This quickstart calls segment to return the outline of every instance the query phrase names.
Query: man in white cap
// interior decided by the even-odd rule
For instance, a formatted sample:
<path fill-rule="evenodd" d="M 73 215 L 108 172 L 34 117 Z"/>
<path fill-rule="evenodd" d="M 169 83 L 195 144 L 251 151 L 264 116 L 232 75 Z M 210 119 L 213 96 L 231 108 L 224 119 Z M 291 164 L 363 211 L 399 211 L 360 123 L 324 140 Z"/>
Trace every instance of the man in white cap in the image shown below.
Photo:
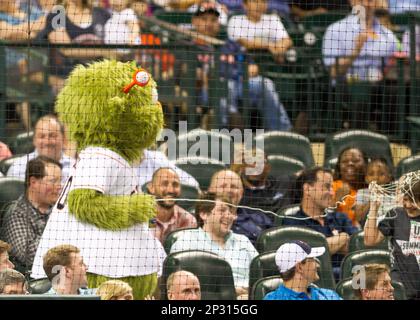
<path fill-rule="evenodd" d="M 338 294 L 331 290 L 317 287 L 311 284 L 318 280 L 319 276 L 317 272 L 318 263 L 315 258 L 323 255 L 325 251 L 325 247 L 318 247 L 312 248 L 306 243 L 302 241 L 291 241 L 280 246 L 276 253 L 275 260 L 280 272 L 283 282 L 276 290 L 267 294 L 263 300 L 343 300 Z"/>

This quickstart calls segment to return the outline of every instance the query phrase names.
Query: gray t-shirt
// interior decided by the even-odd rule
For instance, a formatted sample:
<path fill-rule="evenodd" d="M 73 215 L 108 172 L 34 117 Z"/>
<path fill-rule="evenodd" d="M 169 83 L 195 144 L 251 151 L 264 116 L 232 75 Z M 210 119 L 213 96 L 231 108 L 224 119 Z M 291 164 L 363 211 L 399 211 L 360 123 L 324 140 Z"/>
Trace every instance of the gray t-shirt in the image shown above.
<path fill-rule="evenodd" d="M 390 236 L 392 251 L 392 276 L 393 280 L 400 281 L 404 284 L 408 298 L 420 298 L 420 270 L 419 266 L 420 262 L 420 217 L 410 218 L 404 209 L 400 207 L 389 211 L 386 215 L 385 219 L 380 220 L 378 228 L 384 236 Z"/>

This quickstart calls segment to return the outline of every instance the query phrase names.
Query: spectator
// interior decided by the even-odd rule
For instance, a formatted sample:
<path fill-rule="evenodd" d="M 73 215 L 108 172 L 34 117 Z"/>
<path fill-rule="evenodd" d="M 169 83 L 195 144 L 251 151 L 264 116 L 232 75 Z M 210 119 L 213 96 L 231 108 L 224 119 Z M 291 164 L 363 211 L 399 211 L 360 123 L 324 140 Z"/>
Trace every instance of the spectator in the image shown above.
<path fill-rule="evenodd" d="M 7 243 L 3 241 L 0 240 L 0 271 L 4 270 L 5 269 L 14 269 L 14 265 L 9 259 L 9 254 L 8 254 L 11 248 L 11 246 Z"/>
<path fill-rule="evenodd" d="M 362 5 L 365 9 L 363 14 L 364 18 L 352 14 L 345 18 L 330 25 L 324 35 L 322 52 L 324 63 L 329 69 L 333 84 L 342 95 L 345 100 L 349 100 L 355 102 L 350 106 L 359 110 L 366 110 L 352 96 L 348 84 L 362 83 L 369 91 L 369 106 L 372 111 L 369 116 L 369 129 L 374 130 L 380 129 L 386 132 L 394 130 L 393 121 L 387 114 L 392 112 L 387 108 L 391 108 L 393 94 L 384 94 L 393 88 L 391 84 L 384 86 L 385 73 L 386 67 L 391 66 L 393 54 L 399 50 L 400 45 L 398 40 L 392 31 L 383 26 L 375 16 L 375 11 L 378 7 L 378 1 L 368 0 L 353 0 L 353 6 Z M 346 118 L 343 124 L 345 128 L 353 126 L 358 127 L 366 125 L 362 117 L 363 112 L 353 111 L 351 125 Z M 350 110 L 346 109 L 345 115 L 349 116 Z"/>
<path fill-rule="evenodd" d="M 318 263 L 315 258 L 323 255 L 325 251 L 325 247 L 318 247 L 312 248 L 306 243 L 302 241 L 293 241 L 282 244 L 276 252 L 275 261 L 281 276 L 284 282 L 276 290 L 267 294 L 263 300 L 342 300 L 340 296 L 334 291 L 313 286 L 312 283 L 320 279 L 317 271 Z"/>
<path fill-rule="evenodd" d="M 333 271 L 336 279 L 339 279 L 341 261 L 348 250 L 348 244 L 350 236 L 357 231 L 349 219 L 345 214 L 335 210 L 330 210 L 335 206 L 333 202 L 333 179 L 330 171 L 319 167 L 305 170 L 300 176 L 302 187 L 302 198 L 300 210 L 295 215 L 285 217 L 283 221 L 283 225 L 292 225 L 306 227 L 321 233 L 327 238 L 329 252 L 332 256 L 332 261 Z"/>
<path fill-rule="evenodd" d="M 246 206 L 252 206 L 263 210 L 275 212 L 282 207 L 281 205 L 284 201 L 284 195 L 286 194 L 291 178 L 287 175 L 276 176 L 271 175 L 271 166 L 268 161 L 267 156 L 261 149 L 252 148 L 252 155 L 250 150 L 245 149 L 242 145 L 240 152 L 248 152 L 251 157 L 255 157 L 258 159 L 264 159 L 264 164 L 260 173 L 254 174 L 251 172 L 252 168 L 257 169 L 255 164 L 246 164 L 244 159 L 247 159 L 244 157 L 241 158 L 244 164 L 239 166 L 236 171 L 233 169 L 235 165 L 234 163 L 231 168 L 240 175 L 244 188 L 244 194 L 240 204 Z M 275 218 L 271 216 L 270 218 Z"/>
<path fill-rule="evenodd" d="M 173 273 L 168 277 L 167 282 L 167 292 L 168 300 L 201 300 L 201 289 L 199 279 L 192 273 L 184 270 L 180 270 Z"/>
<path fill-rule="evenodd" d="M 232 225 L 236 217 L 236 212 L 231 206 L 226 198 L 221 196 L 210 193 L 204 196 L 198 203 L 196 208 L 196 212 L 199 228 L 190 230 L 184 230 L 172 247 L 171 253 L 180 251 L 191 250 L 202 250 L 214 253 L 225 259 L 231 266 L 237 294 L 238 298 L 247 298 L 249 275 L 249 267 L 252 259 L 259 254 L 255 249 L 252 244 L 245 236 L 236 234 L 232 232 Z"/>
<path fill-rule="evenodd" d="M 156 225 L 154 229 L 156 238 L 163 244 L 165 239 L 169 233 L 175 230 L 183 228 L 193 228 L 197 226 L 196 218 L 176 204 L 176 200 L 181 194 L 181 187 L 178 175 L 172 168 L 159 168 L 154 174 L 149 189 L 150 193 L 154 195 L 157 199 L 157 208 Z"/>
<path fill-rule="evenodd" d="M 162 152 L 153 150 L 144 150 L 143 155 L 140 161 L 140 164 L 137 165 L 138 171 L 139 180 L 138 185 L 141 186 L 151 181 L 154 173 L 160 168 L 170 168 L 174 170 L 178 175 L 181 183 L 198 188 L 199 188 L 199 185 L 195 178 L 190 175 L 186 172 L 175 166 Z"/>
<path fill-rule="evenodd" d="M 391 282 L 390 271 L 387 265 L 380 264 L 368 264 L 364 265 L 362 270 L 365 280 L 364 285 L 360 288 L 354 290 L 354 294 L 358 300 L 394 300 L 394 289 Z"/>
<path fill-rule="evenodd" d="M 102 283 L 97 289 L 95 294 L 100 296 L 102 300 L 134 300 L 131 286 L 127 283 L 123 281 L 119 280 L 109 280 Z"/>
<path fill-rule="evenodd" d="M 236 211 L 236 217 L 231 230 L 236 234 L 244 235 L 255 245 L 257 238 L 262 231 L 273 226 L 273 222 L 272 219 L 260 211 L 247 208 L 232 208 L 232 210 Z M 230 170 L 222 170 L 215 173 L 212 178 L 209 189 L 210 192 L 229 198 L 233 205 L 236 206 L 240 204 L 243 196 L 244 190 L 241 180 L 238 174 Z"/>
<path fill-rule="evenodd" d="M 104 28 L 106 23 L 110 17 L 110 13 L 105 9 L 98 7 L 93 7 L 89 4 L 89 0 L 64 0 L 64 6 L 66 15 L 65 19 L 66 23 L 64 27 L 58 28 L 54 27 L 57 13 L 50 13 L 47 17 L 46 26 L 43 32 L 44 39 L 53 44 L 104 44 Z M 118 51 L 111 49 L 87 48 L 63 48 L 52 50 L 50 57 L 51 70 L 53 71 L 50 77 L 50 84 L 53 88 L 54 92 L 58 93 L 64 85 L 64 81 L 76 65 L 80 64 L 84 64 L 98 58 L 109 58 L 114 59 L 118 57 Z"/>
<path fill-rule="evenodd" d="M 341 151 L 338 158 L 334 173 L 334 180 L 333 187 L 335 194 L 335 200 L 338 204 L 338 211 L 345 213 L 356 227 L 360 227 L 360 223 L 357 218 L 353 208 L 354 207 L 357 191 L 367 187 L 365 180 L 366 168 L 368 160 L 362 150 L 354 147 L 348 147 Z"/>
<path fill-rule="evenodd" d="M 0 272 L 0 295 L 22 295 L 27 294 L 27 283 L 24 275 L 19 272 L 15 270 L 6 268 Z"/>
<path fill-rule="evenodd" d="M 291 7 L 291 11 L 293 15 L 298 20 L 309 16 L 322 14 L 326 13 L 331 10 L 344 11 L 349 11 L 350 8 L 348 0 L 327 0 L 329 1 L 321 0 L 316 1 L 296 0 L 289 1 Z"/>
<path fill-rule="evenodd" d="M 385 159 L 380 158 L 376 158 L 371 160 L 367 166 L 365 181 L 369 186 L 370 183 L 375 181 L 379 185 L 386 185 L 392 182 L 393 178 L 392 174 L 392 170 L 388 165 Z M 359 189 L 357 192 L 355 201 L 354 210 L 356 216 L 356 220 L 360 222 L 363 226 L 365 221 L 366 215 L 368 213 L 370 204 L 370 193 L 368 188 L 363 189 Z M 393 199 L 387 198 L 387 202 L 381 207 L 381 211 L 388 211 L 393 204 Z M 385 202 L 385 196 L 384 199 Z"/>
<path fill-rule="evenodd" d="M 282 62 L 285 52 L 291 47 L 293 43 L 278 16 L 265 14 L 267 10 L 267 0 L 244 0 L 243 4 L 245 9 L 246 15 L 233 16 L 228 23 L 228 35 L 230 39 L 237 41 L 242 45 L 249 50 L 258 49 L 268 50 L 274 57 L 277 61 Z"/>
<path fill-rule="evenodd" d="M 12 257 L 16 262 L 17 268 L 24 270 L 30 270 L 37 248 L 39 242 L 53 206 L 58 199 L 61 187 L 60 183 L 61 179 L 61 165 L 55 160 L 42 156 L 29 160 L 26 172 L 25 185 L 25 194 L 21 196 L 14 202 L 10 205 L 5 217 L 3 224 L 4 239 L 12 246 L 10 253 Z"/>
<path fill-rule="evenodd" d="M 12 154 L 8 146 L 4 143 L 0 141 L 0 161 L 11 157 L 12 155 Z"/>
<path fill-rule="evenodd" d="M 77 247 L 70 245 L 60 245 L 53 248 L 49 249 L 43 258 L 43 266 L 45 273 L 52 284 L 52 288 L 45 294 L 52 295 L 93 295 L 93 290 L 89 289 L 86 289 L 87 283 L 87 275 L 86 277 L 87 268 L 80 253 L 80 251 Z"/>
<path fill-rule="evenodd" d="M 141 44 L 139 21 L 134 10 L 129 7 L 129 0 L 111 0 L 112 11 L 112 15 L 110 19 L 106 21 L 105 28 L 105 36 L 104 40 L 106 44 L 138 45 Z"/>
<path fill-rule="evenodd" d="M 33 143 L 35 147 L 35 151 L 27 155 L 15 159 L 12 164 L 7 173 L 7 175 L 21 179 L 25 179 L 25 173 L 28 161 L 32 160 L 38 156 L 45 156 L 60 162 L 63 169 L 62 174 L 62 184 L 68 179 L 70 169 L 73 165 L 74 160 L 64 154 L 63 150 L 64 140 L 64 127 L 54 115 L 47 115 L 40 118 L 36 123 L 34 132 Z"/>
<path fill-rule="evenodd" d="M 385 239 L 385 237 L 389 237 L 390 245 L 392 249 L 392 261 L 391 276 L 393 281 L 402 282 L 405 288 L 408 299 L 420 299 L 420 275 L 419 266 L 420 254 L 418 249 L 418 240 L 420 221 L 420 183 L 418 179 L 414 180 L 402 186 L 403 194 L 403 205 L 387 212 L 385 216 L 378 217 L 378 211 L 381 204 L 379 201 L 370 203 L 370 207 L 369 214 L 364 229 L 364 242 L 366 246 L 375 246 Z"/>

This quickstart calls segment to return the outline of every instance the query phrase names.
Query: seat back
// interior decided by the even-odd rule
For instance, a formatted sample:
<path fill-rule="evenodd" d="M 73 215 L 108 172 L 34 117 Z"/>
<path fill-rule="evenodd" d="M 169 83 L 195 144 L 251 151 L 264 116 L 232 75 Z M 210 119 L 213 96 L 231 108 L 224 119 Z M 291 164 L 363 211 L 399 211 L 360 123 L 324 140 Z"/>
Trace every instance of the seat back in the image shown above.
<path fill-rule="evenodd" d="M 337 284 L 336 291 L 344 300 L 353 300 L 357 299 L 352 284 L 352 278 L 347 278 L 342 280 Z M 395 300 L 405 300 L 407 299 L 405 289 L 402 283 L 400 282 L 392 281 L 392 285 L 394 288 L 394 296 Z"/>
<path fill-rule="evenodd" d="M 352 267 L 359 265 L 363 265 L 373 263 L 385 264 L 390 267 L 391 266 L 390 253 L 388 250 L 374 249 L 366 249 L 350 253 L 343 258 L 341 265 L 341 279 L 345 279 L 352 276 Z"/>
<path fill-rule="evenodd" d="M 35 148 L 33 144 L 34 131 L 29 131 L 31 132 L 26 132 L 19 134 L 14 138 L 13 143 L 11 146 L 12 149 L 14 154 L 27 154 L 32 152 L 36 149 Z"/>
<path fill-rule="evenodd" d="M 420 154 L 417 154 L 417 155 L 404 158 L 398 164 L 396 170 L 396 177 L 398 178 L 407 173 L 415 171 L 420 170 Z"/>
<path fill-rule="evenodd" d="M 172 245 L 176 242 L 183 233 L 183 231 L 192 229 L 196 229 L 194 228 L 185 228 L 183 229 L 175 230 L 169 233 L 165 239 L 164 240 L 164 248 L 166 253 L 169 254 L 171 250 Z"/>
<path fill-rule="evenodd" d="M 212 159 L 200 157 L 188 157 L 186 158 L 181 158 L 177 159 L 175 163 L 177 167 L 185 171 L 194 177 L 198 182 L 202 190 L 205 190 L 209 187 L 211 178 L 215 172 L 222 170 L 227 168 L 225 166 L 222 162 Z"/>
<path fill-rule="evenodd" d="M 309 228 L 293 226 L 281 226 L 268 229 L 262 232 L 257 240 L 256 247 L 259 253 L 263 253 L 277 250 L 281 245 L 292 240 L 301 240 L 307 242 L 312 247 L 323 247 L 327 249 L 324 254 L 318 258 L 320 262 L 320 269 L 319 273 L 320 279 L 317 284 L 321 287 L 328 288 L 335 288 L 335 282 L 333 276 L 331 260 L 327 241 L 324 235 Z"/>
<path fill-rule="evenodd" d="M 333 159 L 337 158 L 343 149 L 350 147 L 355 147 L 360 149 L 365 153 L 368 158 L 379 157 L 385 158 L 390 168 L 393 168 L 393 160 L 389 141 L 386 136 L 366 130 L 349 130 L 343 132 L 335 133 L 327 136 L 325 143 L 325 150 L 324 163 L 334 163 Z"/>
<path fill-rule="evenodd" d="M 16 159 L 22 156 L 22 154 L 18 154 L 6 159 L 0 161 L 0 172 L 4 175 L 6 176 L 9 169 L 13 163 Z"/>
<path fill-rule="evenodd" d="M 257 135 L 255 139 L 257 143 L 261 143 L 261 141 L 264 141 L 264 150 L 267 155 L 280 155 L 295 159 L 300 161 L 307 167 L 311 167 L 315 164 L 309 139 L 302 135 L 294 133 L 289 132 L 277 131 L 273 131 L 258 135 Z"/>
<path fill-rule="evenodd" d="M 286 175 L 286 174 L 290 175 L 302 170 L 306 168 L 305 167 L 304 163 L 298 160 L 289 157 L 278 155 L 269 155 L 267 158 L 268 162 L 271 166 L 270 176 L 271 175 L 275 177 Z"/>
<path fill-rule="evenodd" d="M 275 216 L 274 221 L 274 225 L 276 226 L 280 226 L 283 224 L 284 216 L 292 216 L 296 214 L 300 209 L 300 204 L 291 204 L 293 205 L 289 205 L 282 208 L 277 211 L 278 216 Z"/>
<path fill-rule="evenodd" d="M 32 294 L 43 294 L 49 291 L 50 290 L 52 286 L 50 280 L 47 278 L 40 278 L 42 279 L 31 280 L 29 283 L 29 289 Z"/>
<path fill-rule="evenodd" d="M 371 247 L 367 247 L 364 243 L 364 231 L 360 231 L 356 233 L 355 233 L 350 237 L 349 244 L 349 253 L 362 250 L 369 249 L 378 249 L 387 250 L 388 248 L 388 239 L 384 239 L 382 242 L 375 246 Z"/>
<path fill-rule="evenodd" d="M 164 262 L 162 278 L 161 297 L 162 301 L 167 299 L 166 281 L 171 273 L 181 270 L 185 270 L 191 272 L 197 276 L 200 282 L 202 300 L 236 300 L 236 295 L 233 277 L 231 267 L 227 261 L 212 253 L 203 251 L 191 250 L 187 251 L 178 252 L 168 255 Z"/>
<path fill-rule="evenodd" d="M 253 286 L 250 290 L 249 300 L 263 300 L 264 298 L 268 293 L 273 291 L 277 289 L 283 282 L 283 281 L 280 276 L 270 276 L 272 277 L 268 277 L 260 279 L 255 282 Z"/>
<path fill-rule="evenodd" d="M 0 226 L 1 228 L 1 223 L 7 207 L 9 203 L 17 199 L 24 194 L 24 181 L 15 178 L 7 177 L 2 177 L 0 180 Z"/>

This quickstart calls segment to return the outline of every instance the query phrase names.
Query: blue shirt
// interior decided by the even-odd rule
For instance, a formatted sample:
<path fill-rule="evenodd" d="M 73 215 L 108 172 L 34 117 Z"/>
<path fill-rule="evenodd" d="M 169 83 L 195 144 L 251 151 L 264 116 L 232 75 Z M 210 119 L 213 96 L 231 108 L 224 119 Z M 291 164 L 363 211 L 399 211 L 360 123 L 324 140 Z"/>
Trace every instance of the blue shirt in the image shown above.
<path fill-rule="evenodd" d="M 383 26 L 375 19 L 373 27 L 374 31 L 378 35 L 377 39 L 368 39 L 365 43 L 359 55 L 353 62 L 346 75 L 347 78 L 364 81 L 379 81 L 383 76 L 383 69 L 386 65 L 389 57 L 399 50 L 399 41 L 392 32 Z M 356 39 L 362 29 L 357 16 L 351 15 L 329 26 L 324 36 L 322 53 L 324 64 L 329 67 L 335 65 L 337 59 L 341 57 L 347 57 L 351 55 L 356 45 Z"/>
<path fill-rule="evenodd" d="M 406 11 L 420 11 L 420 0 L 389 0 L 389 10 L 391 14 L 402 13 Z"/>
<path fill-rule="evenodd" d="M 332 290 L 314 287 L 309 287 L 308 290 L 310 292 L 310 296 L 303 292 L 297 292 L 292 290 L 288 288 L 281 284 L 276 290 L 267 294 L 264 298 L 264 300 L 343 300 L 336 292 Z"/>
<path fill-rule="evenodd" d="M 327 238 L 339 233 L 344 232 L 351 235 L 359 230 L 352 225 L 352 221 L 348 218 L 346 214 L 339 212 L 334 211 L 328 213 L 326 217 L 324 217 L 324 225 L 321 225 L 318 221 L 311 218 L 301 209 L 294 215 L 290 216 L 292 218 L 285 217 L 283 220 L 283 225 L 297 226 L 306 227 L 321 233 Z M 340 267 L 341 261 L 343 256 L 338 254 L 334 254 L 331 258 L 333 267 Z M 292 219 L 294 218 L 300 218 L 298 219 Z"/>

